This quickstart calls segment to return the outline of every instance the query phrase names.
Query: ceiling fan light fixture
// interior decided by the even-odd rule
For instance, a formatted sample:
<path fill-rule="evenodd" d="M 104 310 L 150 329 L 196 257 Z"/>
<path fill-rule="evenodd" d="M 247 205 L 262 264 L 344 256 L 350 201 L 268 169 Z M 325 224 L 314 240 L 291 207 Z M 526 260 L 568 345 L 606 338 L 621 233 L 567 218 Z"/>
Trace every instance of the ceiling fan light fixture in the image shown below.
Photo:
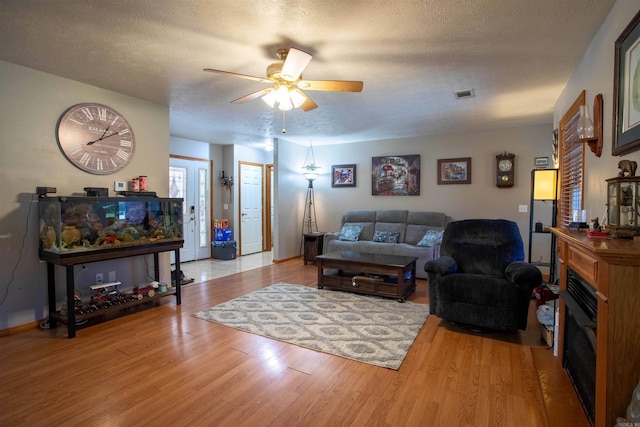
<path fill-rule="evenodd" d="M 277 98 L 275 90 L 271 89 L 267 94 L 262 97 L 262 99 L 268 106 L 272 108 L 275 106 L 276 98 Z"/>
<path fill-rule="evenodd" d="M 293 105 L 290 97 L 288 88 L 285 86 L 280 86 L 276 91 L 276 97 L 278 104 L 278 108 L 283 111 L 287 111 L 292 109 Z"/>
<path fill-rule="evenodd" d="M 270 64 L 267 68 L 267 77 L 261 77 L 207 68 L 203 71 L 265 83 L 271 84 L 271 87 L 256 91 L 232 101 L 235 105 L 260 98 L 271 108 L 277 108 L 282 111 L 287 111 L 297 107 L 306 112 L 313 110 L 319 106 L 311 98 L 306 95 L 305 90 L 337 92 L 361 92 L 363 87 L 363 81 L 321 80 L 306 81 L 302 79 L 302 73 L 311 60 L 313 55 L 293 47 L 288 49 L 278 49 L 277 54 L 281 61 Z"/>
<path fill-rule="evenodd" d="M 295 108 L 299 108 L 306 100 L 307 99 L 301 91 L 297 89 L 293 89 L 289 91 L 290 98 L 294 107 Z"/>

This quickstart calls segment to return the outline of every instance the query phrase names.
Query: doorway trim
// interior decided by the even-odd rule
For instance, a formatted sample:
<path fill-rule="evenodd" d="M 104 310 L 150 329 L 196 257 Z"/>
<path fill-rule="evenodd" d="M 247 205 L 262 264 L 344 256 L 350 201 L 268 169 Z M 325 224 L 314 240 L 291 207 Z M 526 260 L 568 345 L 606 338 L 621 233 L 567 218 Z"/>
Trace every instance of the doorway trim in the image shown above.
<path fill-rule="evenodd" d="M 265 164 L 245 161 L 238 161 L 238 198 L 237 196 L 238 204 L 237 214 L 238 222 L 238 233 L 236 237 L 237 238 L 238 256 L 242 256 L 242 202 L 242 165 L 254 166 L 261 168 L 261 200 L 262 211 L 261 216 L 262 242 L 261 248 L 264 249 L 265 235 L 265 176 L 264 178 L 265 170 Z"/>
<path fill-rule="evenodd" d="M 272 197 L 272 176 L 275 171 L 273 164 L 266 164 L 265 203 L 265 210 L 266 214 L 265 229 L 265 237 L 263 240 L 264 244 L 263 247 L 263 251 L 271 251 L 273 243 L 272 240 L 272 234 L 271 213 L 272 205 L 271 201 Z"/>
<path fill-rule="evenodd" d="M 215 234 L 214 225 L 212 220 L 213 216 L 214 208 L 214 194 L 213 161 L 214 160 L 210 159 L 188 156 L 174 154 L 170 154 L 169 158 L 181 159 L 184 160 L 202 162 L 208 163 L 209 171 L 209 210 L 208 215 L 209 221 L 209 236 L 212 241 Z M 209 257 L 212 258 L 213 256 L 213 246 L 209 244 Z"/>

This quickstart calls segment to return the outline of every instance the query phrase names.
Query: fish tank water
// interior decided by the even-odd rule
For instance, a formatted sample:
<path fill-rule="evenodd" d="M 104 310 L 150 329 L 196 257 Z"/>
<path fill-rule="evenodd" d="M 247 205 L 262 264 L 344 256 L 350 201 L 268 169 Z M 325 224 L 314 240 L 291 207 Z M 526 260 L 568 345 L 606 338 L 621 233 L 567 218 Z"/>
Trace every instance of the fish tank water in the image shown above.
<path fill-rule="evenodd" d="M 48 257 L 54 254 L 63 255 L 83 254 L 110 249 L 127 248 L 166 242 L 177 242 L 183 240 L 183 198 L 161 198 L 145 196 L 143 197 L 40 197 L 39 202 L 39 220 L 40 254 Z"/>

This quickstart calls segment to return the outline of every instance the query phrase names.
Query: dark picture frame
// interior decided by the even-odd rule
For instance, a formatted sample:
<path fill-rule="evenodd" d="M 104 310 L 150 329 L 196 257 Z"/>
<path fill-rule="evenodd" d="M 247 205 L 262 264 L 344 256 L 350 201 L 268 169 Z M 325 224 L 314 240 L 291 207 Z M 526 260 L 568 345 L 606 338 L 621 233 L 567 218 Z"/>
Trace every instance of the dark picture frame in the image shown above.
<path fill-rule="evenodd" d="M 376 196 L 420 196 L 420 154 L 413 155 L 399 155 L 376 157 L 372 157 L 372 171 L 371 175 L 372 183 L 372 190 L 371 195 Z"/>
<path fill-rule="evenodd" d="M 343 165 L 331 165 L 331 186 L 335 188 L 346 187 L 356 187 L 356 164 L 345 164 Z"/>
<path fill-rule="evenodd" d="M 616 156 L 640 149 L 640 12 L 638 12 L 617 39 L 615 43 L 614 84 L 613 144 L 612 149 L 612 155 Z"/>
<path fill-rule="evenodd" d="M 437 170 L 438 172 L 437 185 L 450 184 L 471 184 L 471 157 L 466 157 L 464 158 L 460 158 L 438 159 L 438 165 Z"/>

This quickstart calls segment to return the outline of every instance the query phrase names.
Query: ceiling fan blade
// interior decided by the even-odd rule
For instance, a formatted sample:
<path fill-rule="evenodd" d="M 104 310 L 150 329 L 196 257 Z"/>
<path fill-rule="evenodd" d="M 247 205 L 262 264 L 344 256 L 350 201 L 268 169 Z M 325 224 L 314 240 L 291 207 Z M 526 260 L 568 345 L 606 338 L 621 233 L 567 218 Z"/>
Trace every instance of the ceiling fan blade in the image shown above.
<path fill-rule="evenodd" d="M 348 81 L 326 80 L 302 80 L 296 84 L 300 88 L 305 90 L 328 91 L 357 92 L 361 92 L 363 88 L 363 81 Z"/>
<path fill-rule="evenodd" d="M 272 81 L 271 80 L 267 78 L 259 77 L 248 75 L 225 71 L 218 70 L 214 69 L 206 68 L 202 70 L 204 71 L 226 75 L 234 77 L 237 77 L 250 80 L 262 82 L 267 83 L 271 83 Z"/>
<path fill-rule="evenodd" d="M 273 88 L 267 88 L 252 93 L 245 96 L 232 101 L 230 102 L 233 103 L 242 103 L 256 99 L 260 98 L 270 92 L 273 91 Z"/>
<path fill-rule="evenodd" d="M 301 109 L 306 112 L 314 109 L 318 107 L 316 103 L 312 100 L 305 94 L 306 99 L 304 103 L 300 106 Z"/>
<path fill-rule="evenodd" d="M 290 48 L 283 65 L 281 72 L 281 77 L 286 80 L 292 82 L 297 80 L 303 71 L 312 59 L 312 55 L 295 48 Z"/>

